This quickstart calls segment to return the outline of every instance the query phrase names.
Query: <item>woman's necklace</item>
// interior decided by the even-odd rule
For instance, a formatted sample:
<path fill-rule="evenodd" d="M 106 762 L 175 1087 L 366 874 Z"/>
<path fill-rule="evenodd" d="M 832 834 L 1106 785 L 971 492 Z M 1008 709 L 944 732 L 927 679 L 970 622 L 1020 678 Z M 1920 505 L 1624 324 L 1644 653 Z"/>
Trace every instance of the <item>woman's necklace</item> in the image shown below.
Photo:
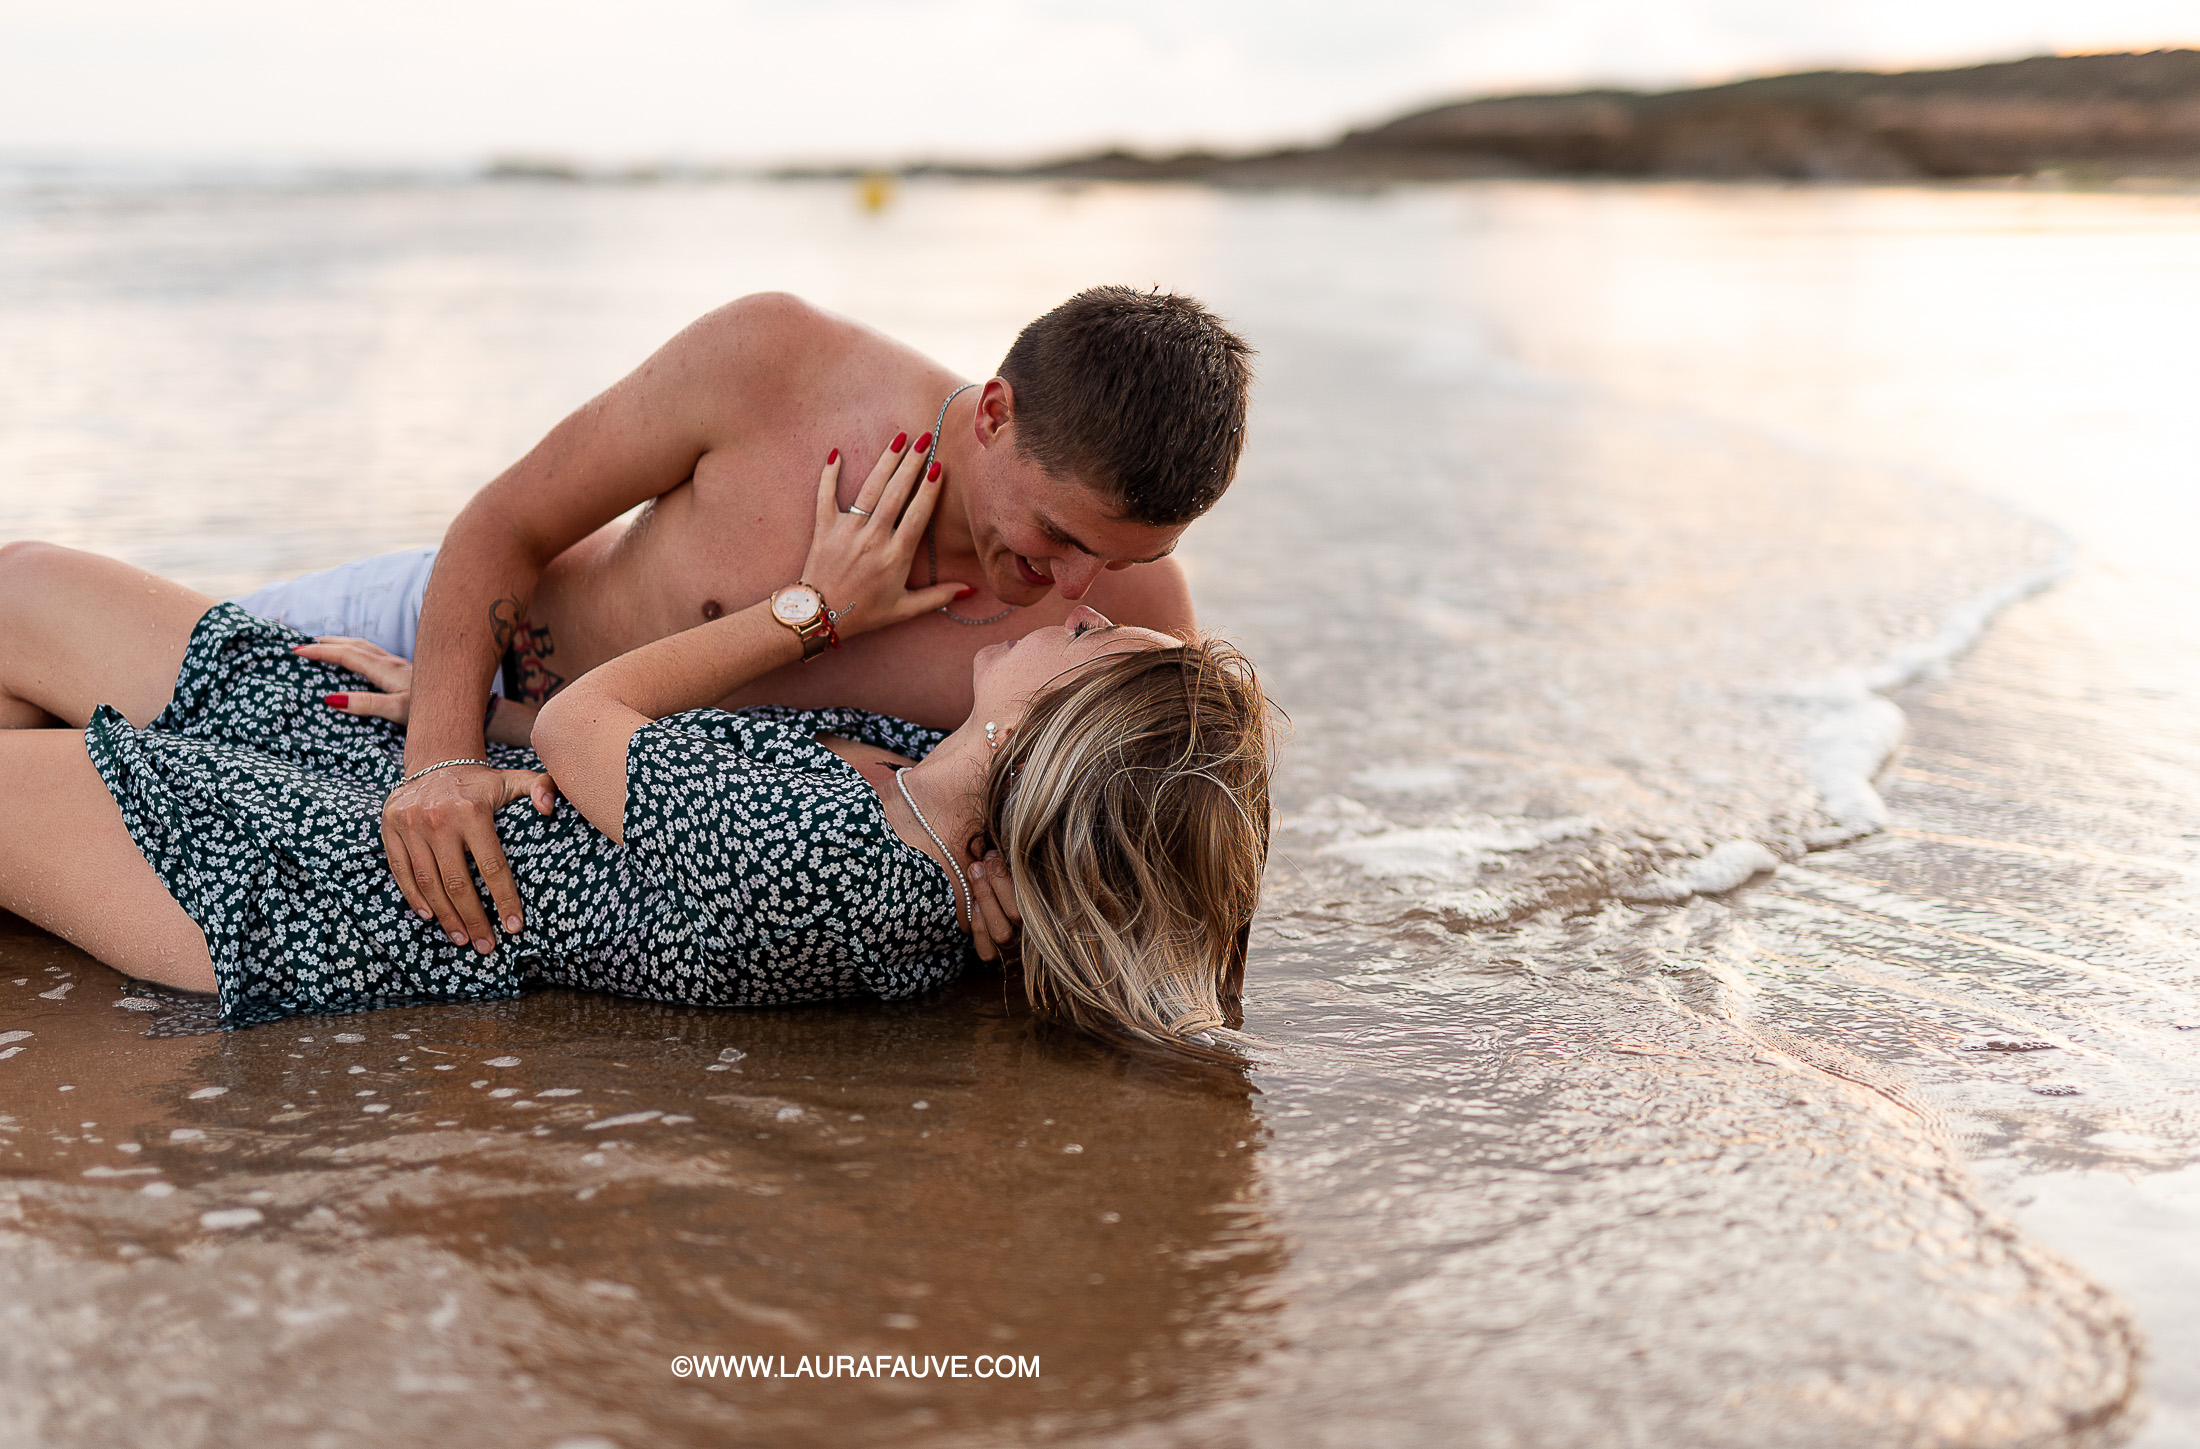
<path fill-rule="evenodd" d="M 903 773 L 912 766 L 890 767 L 894 772 L 894 777 L 904 799 L 920 826 L 941 851 L 962 890 L 965 916 L 973 933 L 976 929 L 974 905 L 966 877 L 954 854 L 929 824 L 908 790 L 903 779 Z"/>
<path fill-rule="evenodd" d="M 965 384 L 951 392 L 941 407 L 931 434 L 932 442 L 926 456 L 924 469 L 920 469 L 920 478 L 928 471 L 940 445 L 940 433 L 948 408 L 960 393 L 978 384 Z M 982 619 L 971 619 L 956 614 L 947 606 L 942 605 L 937 611 L 955 622 L 972 627 L 991 625 L 1009 617 L 1019 606 L 1012 605 L 995 615 Z M 932 522 L 928 522 L 925 538 L 928 551 L 928 584 L 938 585 L 937 549 Z"/>

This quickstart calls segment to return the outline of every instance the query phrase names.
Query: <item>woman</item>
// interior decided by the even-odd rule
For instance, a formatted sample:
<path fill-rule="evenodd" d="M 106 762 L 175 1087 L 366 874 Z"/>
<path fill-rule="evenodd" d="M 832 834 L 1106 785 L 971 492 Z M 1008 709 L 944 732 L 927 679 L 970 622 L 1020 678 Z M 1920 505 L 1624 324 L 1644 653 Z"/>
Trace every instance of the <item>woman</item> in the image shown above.
<path fill-rule="evenodd" d="M 914 451 L 882 457 L 849 511 L 837 510 L 837 452 L 821 476 L 816 529 L 801 580 L 768 600 L 603 664 L 543 706 L 529 749 L 492 745 L 508 789 L 498 824 L 526 912 L 498 941 L 447 940 L 417 892 L 392 880 L 379 829 L 382 797 L 400 780 L 398 724 L 322 703 L 362 683 L 342 662 L 384 671 L 355 645 L 325 644 L 113 562 L 77 556 L 64 571 L 72 608 L 113 616 L 101 660 L 67 656 L 33 638 L 0 642 L 0 725 L 89 719 L 85 730 L 0 729 L 0 901 L 130 976 L 219 995 L 226 1024 L 425 1001 L 507 997 L 538 983 L 577 986 L 696 1004 L 740 1005 L 918 993 L 960 973 L 971 942 L 1003 940 L 1020 906 L 1022 979 L 1035 1013 L 1091 1033 L 1209 1060 L 1228 1058 L 1212 1033 L 1237 1023 L 1236 1001 L 1268 837 L 1268 716 L 1249 666 L 1228 647 L 1113 626 L 1091 610 L 976 656 L 974 714 L 950 735 L 854 710 L 707 709 L 746 682 L 844 638 L 918 616 L 957 588 L 905 585 L 939 488 Z M 100 698 L 102 682 L 148 677 L 162 654 L 180 660 L 173 695 L 146 729 L 149 702 Z"/>

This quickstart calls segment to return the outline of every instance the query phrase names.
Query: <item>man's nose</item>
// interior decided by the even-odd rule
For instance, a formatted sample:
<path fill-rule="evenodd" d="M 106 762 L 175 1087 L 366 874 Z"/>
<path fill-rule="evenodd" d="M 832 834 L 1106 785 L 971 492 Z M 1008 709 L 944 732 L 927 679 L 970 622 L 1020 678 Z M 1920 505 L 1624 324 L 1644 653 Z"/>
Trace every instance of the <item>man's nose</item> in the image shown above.
<path fill-rule="evenodd" d="M 1081 555 L 1075 559 L 1054 559 L 1053 576 L 1057 590 L 1064 599 L 1075 602 L 1087 592 L 1104 566 L 1103 561 L 1093 557 Z"/>

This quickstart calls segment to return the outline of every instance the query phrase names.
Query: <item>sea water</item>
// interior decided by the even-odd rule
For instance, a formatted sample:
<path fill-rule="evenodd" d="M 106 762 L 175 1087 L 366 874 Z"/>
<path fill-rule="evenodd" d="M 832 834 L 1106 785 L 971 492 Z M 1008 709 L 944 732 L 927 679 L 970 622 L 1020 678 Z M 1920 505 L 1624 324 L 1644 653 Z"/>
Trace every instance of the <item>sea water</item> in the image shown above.
<path fill-rule="evenodd" d="M 32 931 L 0 951 L 0 1058 L 8 1313 L 0 1405 L 50 1442 L 559 1442 L 1659 1445 L 2181 1443 L 2199 1430 L 2194 1071 L 2200 826 L 2189 337 L 2200 318 L 2200 201 L 2189 196 L 1519 183 L 1336 194 L 921 183 L 875 215 L 837 184 L 588 186 L 303 178 L 15 176 L 0 198 L 0 533 L 103 549 L 217 592 L 434 537 L 468 493 L 688 320 L 736 294 L 779 287 L 864 319 L 982 378 L 1023 321 L 1095 281 L 1200 294 L 1261 349 L 1259 394 L 1240 481 L 1182 549 L 1206 623 L 1246 646 L 1292 724 L 1246 1016 L 1268 1051 L 1245 1091 L 1188 1083 L 1032 1038 L 984 980 L 917 1003 L 732 1014 L 562 994 L 200 1035 L 182 1014 Z M 676 1355 L 945 1357 L 1036 1356 L 1038 1377 L 682 1378 Z"/>

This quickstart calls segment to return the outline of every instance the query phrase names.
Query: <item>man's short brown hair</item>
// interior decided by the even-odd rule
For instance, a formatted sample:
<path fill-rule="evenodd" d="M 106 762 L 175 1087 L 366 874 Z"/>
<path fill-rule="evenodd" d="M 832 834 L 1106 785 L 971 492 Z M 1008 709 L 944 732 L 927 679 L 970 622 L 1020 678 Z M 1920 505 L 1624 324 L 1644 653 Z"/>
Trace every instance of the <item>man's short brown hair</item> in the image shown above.
<path fill-rule="evenodd" d="M 999 368 L 1013 390 L 1017 449 L 1049 472 L 1113 493 L 1128 515 L 1147 525 L 1167 527 L 1186 523 L 1207 511 L 1230 484 L 1242 450 L 1252 350 L 1199 302 L 1186 296 L 1105 285 L 1081 292 L 1024 328 Z"/>

